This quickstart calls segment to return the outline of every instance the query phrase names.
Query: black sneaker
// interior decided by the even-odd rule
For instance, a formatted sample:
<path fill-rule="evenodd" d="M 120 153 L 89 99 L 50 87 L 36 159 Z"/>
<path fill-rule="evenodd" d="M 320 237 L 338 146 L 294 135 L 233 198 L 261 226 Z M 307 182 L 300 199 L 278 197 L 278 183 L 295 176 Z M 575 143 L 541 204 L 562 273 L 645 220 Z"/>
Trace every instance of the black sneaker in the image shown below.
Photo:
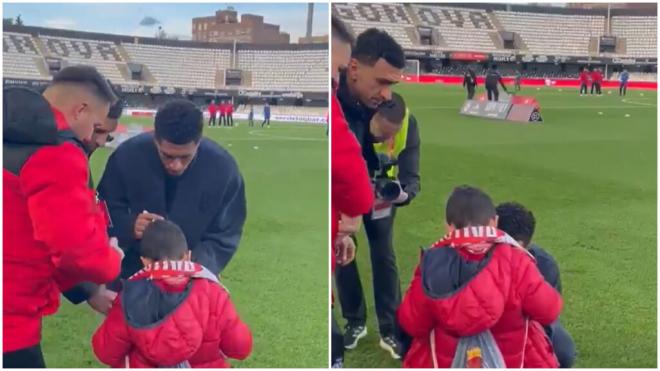
<path fill-rule="evenodd" d="M 347 324 L 344 330 L 344 345 L 345 349 L 351 350 L 356 348 L 359 340 L 367 335 L 367 329 L 365 325 L 353 325 Z"/>
<path fill-rule="evenodd" d="M 401 359 L 401 345 L 399 341 L 392 335 L 381 337 L 379 345 L 383 349 L 389 352 L 393 359 Z"/>

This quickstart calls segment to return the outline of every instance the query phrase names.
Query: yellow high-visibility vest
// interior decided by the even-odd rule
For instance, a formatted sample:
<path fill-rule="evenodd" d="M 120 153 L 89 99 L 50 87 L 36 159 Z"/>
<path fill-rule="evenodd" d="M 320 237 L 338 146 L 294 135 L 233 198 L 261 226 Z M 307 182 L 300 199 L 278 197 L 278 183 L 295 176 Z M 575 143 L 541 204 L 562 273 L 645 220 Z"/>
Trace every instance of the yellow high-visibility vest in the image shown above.
<path fill-rule="evenodd" d="M 385 154 L 391 159 L 397 159 L 399 155 L 406 147 L 409 123 L 409 111 L 407 108 L 402 123 L 402 129 L 392 138 L 384 142 L 374 144 L 374 148 L 377 153 Z M 391 178 L 395 178 L 398 173 L 398 166 L 394 166 L 388 171 L 387 175 Z"/>

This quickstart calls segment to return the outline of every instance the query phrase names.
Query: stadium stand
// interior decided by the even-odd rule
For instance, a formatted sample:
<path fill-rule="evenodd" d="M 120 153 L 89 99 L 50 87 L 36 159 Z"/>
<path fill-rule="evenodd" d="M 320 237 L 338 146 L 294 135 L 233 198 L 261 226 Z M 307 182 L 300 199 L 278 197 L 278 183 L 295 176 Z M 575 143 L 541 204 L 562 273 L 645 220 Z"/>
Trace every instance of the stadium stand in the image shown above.
<path fill-rule="evenodd" d="M 295 44 L 271 45 L 237 44 L 235 48 L 230 44 L 219 44 L 134 37 L 20 26 L 7 26 L 3 35 L 3 74 L 5 78 L 36 80 L 47 80 L 51 78 L 47 60 L 61 61 L 61 65 L 92 64 L 115 84 L 134 85 L 166 86 L 171 88 L 273 90 L 304 92 L 325 92 L 328 88 L 328 44 L 299 45 Z M 242 69 L 243 78 L 240 85 L 225 86 L 224 73 L 228 68 Z M 142 80 L 133 80 L 128 64 L 143 65 L 146 77 Z"/>
<path fill-rule="evenodd" d="M 481 10 L 432 5 L 428 4 L 422 5 L 417 5 L 413 4 L 412 9 L 414 13 L 418 18 L 423 26 L 431 27 L 437 30 L 444 41 L 447 49 L 487 52 L 495 51 L 497 48 L 493 40 L 497 30 L 486 11 Z"/>
<path fill-rule="evenodd" d="M 521 36 L 529 52 L 536 54 L 552 54 L 578 56 L 584 56 L 589 55 L 589 48 L 590 38 L 603 35 L 605 28 L 605 18 L 597 15 L 580 15 L 550 14 L 507 11 L 495 11 L 494 14 L 506 31 L 515 32 Z"/>
<path fill-rule="evenodd" d="M 404 5 L 398 4 L 368 4 L 352 3 L 340 4 L 336 3 L 332 5 L 333 9 L 333 14 L 339 14 L 341 18 L 348 22 L 353 31 L 356 35 L 369 28 L 375 27 L 386 31 L 404 48 L 422 47 L 419 45 L 415 45 L 406 28 L 414 28 L 413 22 L 408 14 L 401 11 Z M 395 11 L 390 10 L 395 8 Z"/>
<path fill-rule="evenodd" d="M 123 80 L 119 67 L 125 63 L 120 54 L 115 43 L 107 41 L 75 38 L 55 37 L 42 35 L 37 38 L 43 44 L 44 57 L 56 57 L 64 59 L 67 65 L 84 64 L 90 64 L 95 66 L 105 76 L 113 81 L 119 81 Z"/>
<path fill-rule="evenodd" d="M 653 16 L 614 16 L 611 21 L 611 30 L 613 35 L 620 37 L 624 37 L 626 41 L 626 52 L 623 56 L 640 57 L 657 57 L 657 17 Z"/>
<path fill-rule="evenodd" d="M 241 50 L 238 54 L 238 68 L 252 72 L 252 87 L 258 89 L 292 90 L 297 91 L 322 91 L 327 89 L 328 83 L 327 73 L 328 57 L 328 50 Z"/>
<path fill-rule="evenodd" d="M 42 74 L 37 66 L 38 63 L 43 63 L 43 59 L 32 37 L 28 34 L 24 34 L 9 32 L 3 32 L 3 74 L 8 77 L 31 79 L 43 79 L 47 77 L 47 74 Z"/>
<path fill-rule="evenodd" d="M 194 48 L 150 45 L 144 44 L 122 43 L 122 46 L 126 51 L 131 61 L 145 65 L 158 83 L 162 85 L 196 88 L 202 88 L 215 87 L 216 74 L 230 67 L 231 50 L 227 49 Z"/>

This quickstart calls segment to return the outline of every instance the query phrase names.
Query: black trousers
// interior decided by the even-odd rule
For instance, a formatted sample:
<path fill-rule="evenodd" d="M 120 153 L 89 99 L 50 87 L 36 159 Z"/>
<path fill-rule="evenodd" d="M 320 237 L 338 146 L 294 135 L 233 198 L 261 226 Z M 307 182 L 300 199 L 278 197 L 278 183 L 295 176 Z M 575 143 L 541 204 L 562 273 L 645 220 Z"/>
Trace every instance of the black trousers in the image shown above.
<path fill-rule="evenodd" d="M 215 126 L 216 124 L 216 116 L 217 115 L 214 114 L 210 115 L 210 116 L 208 125 L 211 126 Z"/>
<path fill-rule="evenodd" d="M 377 315 L 380 333 L 384 336 L 396 334 L 397 330 L 395 313 L 401 301 L 401 295 L 400 284 L 393 245 L 393 227 L 396 208 L 393 208 L 390 216 L 382 219 L 372 220 L 370 214 L 363 217 L 364 227 L 368 238 L 372 270 L 372 281 L 374 292 L 376 313 Z M 336 284 L 343 317 L 352 325 L 366 325 L 366 304 L 359 273 L 355 260 L 353 262 L 345 266 L 336 268 Z"/>
<path fill-rule="evenodd" d="M 220 114 L 219 123 L 219 125 L 226 126 L 227 124 L 227 119 L 225 114 Z"/>
<path fill-rule="evenodd" d="M 627 84 L 620 84 L 619 93 L 619 95 L 626 95 L 627 88 Z"/>
<path fill-rule="evenodd" d="M 475 87 L 473 86 L 467 85 L 467 99 L 472 100 L 475 94 Z"/>
<path fill-rule="evenodd" d="M 331 357 L 330 364 L 332 364 L 339 360 L 343 360 L 344 354 L 344 350 L 343 335 L 339 325 L 336 320 L 334 314 L 332 316 L 331 345 Z"/>
<path fill-rule="evenodd" d="M 499 97 L 499 91 L 497 87 L 492 88 L 490 87 L 486 87 L 487 95 L 489 101 L 495 100 L 493 101 L 498 101 Z"/>
<path fill-rule="evenodd" d="M 252 127 L 254 126 L 254 121 L 252 117 L 249 117 L 248 120 L 249 126 Z"/>
<path fill-rule="evenodd" d="M 600 95 L 601 94 L 602 94 L 601 88 L 601 84 L 599 83 L 594 83 L 592 86 L 592 90 L 595 85 L 596 94 Z"/>
<path fill-rule="evenodd" d="M 265 118 L 261 125 L 262 128 L 266 123 L 269 127 L 270 125 L 270 118 Z"/>
<path fill-rule="evenodd" d="M 587 88 L 587 84 L 585 83 L 581 83 L 580 90 L 580 94 L 587 94 L 588 90 Z"/>
<path fill-rule="evenodd" d="M 233 113 L 228 113 L 227 116 L 228 125 L 230 126 L 234 126 L 233 117 Z"/>
<path fill-rule="evenodd" d="M 28 348 L 24 348 L 16 351 L 8 352 L 3 353 L 3 368 L 45 368 L 46 366 L 40 344 L 36 345 Z"/>

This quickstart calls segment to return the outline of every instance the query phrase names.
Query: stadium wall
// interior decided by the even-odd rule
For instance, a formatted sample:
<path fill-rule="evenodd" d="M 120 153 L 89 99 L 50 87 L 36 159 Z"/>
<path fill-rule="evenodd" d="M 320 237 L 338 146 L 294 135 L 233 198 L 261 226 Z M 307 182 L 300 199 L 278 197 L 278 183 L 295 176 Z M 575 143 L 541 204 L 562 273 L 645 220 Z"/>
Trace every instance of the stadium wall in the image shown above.
<path fill-rule="evenodd" d="M 463 76 L 444 75 L 424 75 L 416 76 L 408 75 L 404 77 L 404 81 L 411 83 L 436 84 L 462 85 L 463 81 Z M 551 82 L 551 86 L 556 87 L 579 88 L 580 84 L 579 79 L 549 79 Z M 651 90 L 657 90 L 657 82 L 637 81 L 629 81 L 628 86 L 629 89 Z M 528 86 L 537 87 L 546 86 L 546 79 L 523 78 L 521 81 L 521 86 Z M 619 82 L 615 80 L 607 80 L 603 82 L 602 88 L 619 88 Z M 510 77 L 502 77 L 505 84 L 513 86 L 515 80 Z M 484 82 L 484 77 L 477 77 L 478 84 L 483 86 Z"/>
<path fill-rule="evenodd" d="M 320 116 L 314 115 L 293 115 L 271 114 L 271 121 L 288 122 L 300 122 L 318 124 L 327 124 L 327 117 L 324 115 Z M 136 117 L 154 117 L 157 111 L 153 109 L 129 108 L 124 111 L 124 115 Z M 248 117 L 247 113 L 234 113 L 233 115 L 235 119 L 247 120 Z M 255 112 L 254 117 L 254 122 L 262 121 L 264 118 L 262 113 Z M 209 114 L 206 109 L 204 112 L 204 117 L 208 119 Z"/>

